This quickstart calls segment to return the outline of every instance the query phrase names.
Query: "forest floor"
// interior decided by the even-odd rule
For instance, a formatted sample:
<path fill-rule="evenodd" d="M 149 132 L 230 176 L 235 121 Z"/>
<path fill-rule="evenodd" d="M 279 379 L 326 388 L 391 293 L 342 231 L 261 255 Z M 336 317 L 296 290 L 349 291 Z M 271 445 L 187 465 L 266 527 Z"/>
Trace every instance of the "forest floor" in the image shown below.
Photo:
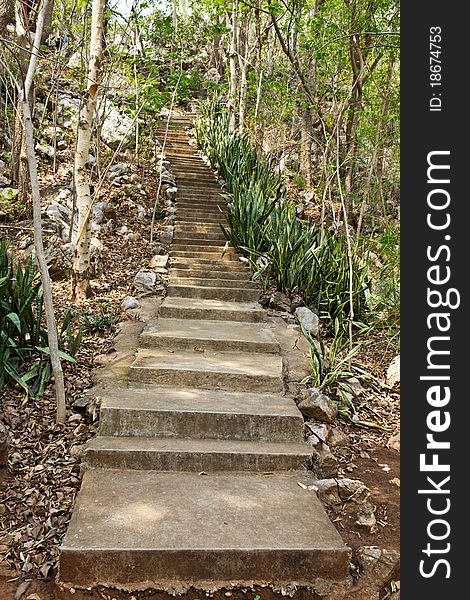
<path fill-rule="evenodd" d="M 80 306 L 97 330 L 85 332 L 77 357 L 77 365 L 65 365 L 68 406 L 68 417 L 65 425 L 55 425 L 54 390 L 50 384 L 41 399 L 26 398 L 15 388 L 2 389 L 0 411 L 10 430 L 9 470 L 0 475 L 0 600 L 52 600 L 60 542 L 66 530 L 80 483 L 80 456 L 83 445 L 98 429 L 97 409 L 85 410 L 74 405 L 93 384 L 93 371 L 103 363 L 103 357 L 114 352 L 113 342 L 124 320 L 135 317 L 122 312 L 121 303 L 124 297 L 135 294 L 132 285 L 134 274 L 146 265 L 156 252 L 150 241 L 150 221 L 139 219 L 125 184 L 118 189 L 107 183 L 101 191 L 101 199 L 112 197 L 116 206 L 114 219 L 118 227 L 126 226 L 133 234 L 130 239 L 114 233 L 100 238 L 103 244 L 101 275 L 92 282 L 94 297 Z M 370 534 L 359 530 L 350 516 L 339 513 L 330 515 L 345 542 L 354 550 L 363 545 L 399 551 L 400 497 L 399 430 L 399 389 L 385 389 L 381 392 L 365 391 L 356 412 L 361 420 L 374 422 L 376 427 L 359 427 L 339 420 L 334 425 L 348 436 L 348 445 L 333 449 L 339 463 L 339 476 L 362 480 L 370 490 L 371 499 L 376 506 L 377 529 Z M 385 332 L 375 334 L 361 358 L 361 366 L 384 382 L 388 364 L 398 351 Z M 138 170 L 142 187 L 148 194 L 139 201 L 151 214 L 157 179 L 150 165 L 141 160 Z M 57 313 L 61 315 L 70 304 L 71 290 L 69 280 L 63 279 L 52 282 Z M 5 224 L 0 231 L 19 247 L 26 234 L 15 222 L 10 230 Z M 96 591 L 95 598 L 120 598 L 119 594 Z M 254 598 L 250 591 L 230 594 L 232 598 Z M 190 600 L 204 596 L 195 592 L 185 596 Z M 260 600 L 269 600 L 271 592 L 264 590 Z M 54 185 L 66 184 L 54 175 Z M 229 595 L 221 592 L 213 596 L 223 598 Z M 127 155 L 119 160 L 130 160 Z M 382 598 L 389 597 L 385 590 Z M 300 600 L 306 596 L 295 595 Z"/>

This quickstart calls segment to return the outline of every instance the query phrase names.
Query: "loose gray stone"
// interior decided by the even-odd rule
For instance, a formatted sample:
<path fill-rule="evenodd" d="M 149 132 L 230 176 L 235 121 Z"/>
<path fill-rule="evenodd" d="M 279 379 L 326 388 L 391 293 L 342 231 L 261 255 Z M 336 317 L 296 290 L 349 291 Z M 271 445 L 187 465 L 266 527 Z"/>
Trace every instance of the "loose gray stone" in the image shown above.
<path fill-rule="evenodd" d="M 166 189 L 166 193 L 169 199 L 173 199 L 176 197 L 178 189 L 174 186 L 173 186 Z"/>
<path fill-rule="evenodd" d="M 143 206 L 139 204 L 136 205 L 137 213 L 137 219 L 142 221 L 143 220 L 145 219 L 147 212 L 144 206 Z"/>
<path fill-rule="evenodd" d="M 136 309 L 140 307 L 140 303 L 139 302 L 135 297 L 131 296 L 126 296 L 123 300 L 121 304 L 121 308 L 123 311 L 128 310 Z"/>
<path fill-rule="evenodd" d="M 323 479 L 316 482 L 315 486 L 317 490 L 317 495 L 324 505 L 330 508 L 338 509 L 346 505 L 353 505 L 351 510 L 357 510 L 357 505 L 362 504 L 368 500 L 370 493 L 367 487 L 359 480 L 354 480 L 346 478 L 342 479 L 331 479 Z"/>
<path fill-rule="evenodd" d="M 157 282 L 157 275 L 154 271 L 148 270 L 141 270 L 135 275 L 133 283 L 133 287 L 138 291 L 143 292 L 149 292 L 153 291 Z"/>
<path fill-rule="evenodd" d="M 132 120 L 126 115 L 120 112 L 117 108 L 108 105 L 102 107 L 100 117 L 102 119 L 101 128 L 101 138 L 110 148 L 115 149 L 120 145 L 123 150 L 128 147 L 134 139 L 134 126 Z"/>
<path fill-rule="evenodd" d="M 350 440 L 349 441 L 349 436 L 345 434 L 340 430 L 331 426 L 329 435 L 327 439 L 328 443 L 331 447 L 343 447 L 348 445 Z"/>
<path fill-rule="evenodd" d="M 165 231 L 161 233 L 160 233 L 158 237 L 159 242 L 166 245 L 171 244 L 171 243 L 173 239 L 173 232 L 171 231 Z"/>
<path fill-rule="evenodd" d="M 303 392 L 303 396 L 297 407 L 306 418 L 313 418 L 322 422 L 333 423 L 338 413 L 337 407 L 329 398 L 329 397 L 323 394 L 316 388 L 311 387 Z"/>
<path fill-rule="evenodd" d="M 282 292 L 276 291 L 271 296 L 269 303 L 269 308 L 276 310 L 283 311 L 290 311 L 290 301 L 288 297 Z"/>
<path fill-rule="evenodd" d="M 309 443 L 313 444 L 312 463 L 312 467 L 315 474 L 320 477 L 336 477 L 338 473 L 338 460 L 332 453 L 328 445 L 320 441 L 316 435 L 313 435 L 308 438 Z"/>
<path fill-rule="evenodd" d="M 114 205 L 109 202 L 97 202 L 93 207 L 92 222 L 96 224 L 101 224 L 104 219 L 107 219 L 113 216 L 115 212 Z"/>
<path fill-rule="evenodd" d="M 383 550 L 369 546 L 357 548 L 356 559 L 361 576 L 358 584 L 363 586 L 369 584 L 375 589 L 380 589 L 392 579 L 399 578 L 400 568 L 400 554 L 395 551 Z"/>
<path fill-rule="evenodd" d="M 299 307 L 295 309 L 295 314 L 302 328 L 307 332 L 314 338 L 319 338 L 319 319 L 317 315 L 307 307 Z"/>
<path fill-rule="evenodd" d="M 374 513 L 375 509 L 373 505 L 366 501 L 361 508 L 357 519 L 355 523 L 358 528 L 368 533 L 372 533 L 377 530 L 377 523 L 376 518 Z"/>
<path fill-rule="evenodd" d="M 53 159 L 55 155 L 55 151 L 53 147 L 49 145 L 43 144 L 36 144 L 35 148 L 38 153 L 39 154 L 44 157 L 51 159 Z"/>
<path fill-rule="evenodd" d="M 364 388 L 360 382 L 356 377 L 353 377 L 346 380 L 346 381 L 351 390 L 351 391 L 354 396 L 358 396 L 362 394 L 364 392 Z"/>
<path fill-rule="evenodd" d="M 152 269 L 159 268 L 166 268 L 168 263 L 169 257 L 168 253 L 163 255 L 156 255 L 151 259 L 149 263 L 149 267 Z"/>

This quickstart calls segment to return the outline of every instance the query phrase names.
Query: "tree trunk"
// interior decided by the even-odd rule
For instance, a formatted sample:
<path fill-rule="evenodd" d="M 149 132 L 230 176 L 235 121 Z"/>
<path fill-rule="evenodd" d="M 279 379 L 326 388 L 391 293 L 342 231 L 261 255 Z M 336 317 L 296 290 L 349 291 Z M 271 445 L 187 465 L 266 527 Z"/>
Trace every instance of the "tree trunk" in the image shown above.
<path fill-rule="evenodd" d="M 73 266 L 73 298 L 78 301 L 90 296 L 92 292 L 90 284 L 90 253 L 92 201 L 89 176 L 86 168 L 91 140 L 92 121 L 94 117 L 101 73 L 103 53 L 103 19 L 105 0 L 93 0 L 90 45 L 90 54 L 87 81 L 87 88 L 83 105 L 80 111 L 74 169 L 74 180 L 77 197 L 78 219 L 78 229 Z"/>
<path fill-rule="evenodd" d="M 246 110 L 248 86 L 247 77 L 248 66 L 247 62 L 249 53 L 248 44 L 248 29 L 249 21 L 246 12 L 242 24 L 239 30 L 240 35 L 239 38 L 239 56 L 240 78 L 239 109 L 239 131 L 243 133 L 245 122 L 245 114 Z"/>
<path fill-rule="evenodd" d="M 311 159 L 312 139 L 312 117 L 310 108 L 306 107 L 300 108 L 301 117 L 300 122 L 301 126 L 300 131 L 301 131 L 300 150 L 300 171 L 303 177 L 306 186 L 310 187 L 312 182 L 312 163 Z"/>
<path fill-rule="evenodd" d="M 57 403 L 56 419 L 57 423 L 64 423 L 66 415 L 66 406 L 64 380 L 59 353 L 57 330 L 49 274 L 44 252 L 42 233 L 41 210 L 41 202 L 36 157 L 34 147 L 33 129 L 31 113 L 31 106 L 29 100 L 33 80 L 33 76 L 36 69 L 37 58 L 48 0 L 44 0 L 44 3 L 38 15 L 36 26 L 36 33 L 27 74 L 22 90 L 22 113 L 24 117 L 24 137 L 28 160 L 33 206 L 33 218 L 35 253 L 41 276 L 48 334 L 48 342 L 52 371 L 54 378 Z"/>
<path fill-rule="evenodd" d="M 230 74 L 228 99 L 229 125 L 229 131 L 232 132 L 236 130 L 236 122 L 237 104 L 238 88 L 237 65 L 237 49 L 236 45 L 238 34 L 238 0 L 234 0 L 231 15 L 227 12 L 227 26 L 231 27 L 230 38 L 229 58 Z"/>

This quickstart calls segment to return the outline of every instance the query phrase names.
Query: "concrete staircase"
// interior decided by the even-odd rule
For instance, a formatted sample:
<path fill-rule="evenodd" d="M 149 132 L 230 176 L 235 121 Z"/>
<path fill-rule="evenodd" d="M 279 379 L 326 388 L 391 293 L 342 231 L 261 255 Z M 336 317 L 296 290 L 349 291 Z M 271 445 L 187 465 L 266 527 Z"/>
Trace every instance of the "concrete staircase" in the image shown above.
<path fill-rule="evenodd" d="M 284 391 L 282 361 L 276 339 L 258 302 L 258 289 L 233 251 L 220 255 L 225 242 L 219 224 L 223 219 L 224 204 L 215 178 L 187 142 L 185 118 L 173 121 L 167 151 L 178 182 L 177 215 L 167 296 L 160 307 L 158 319 L 147 326 L 140 337 L 139 347 L 128 375 L 128 387 L 110 388 L 102 395 L 100 435 L 89 441 L 85 454 L 86 469 L 72 519 L 61 548 L 59 580 L 66 584 L 84 588 L 98 584 L 136 589 L 167 586 L 179 583 L 198 585 L 232 583 L 311 583 L 320 578 L 337 581 L 346 577 L 350 555 L 315 495 L 297 484 L 306 478 L 306 468 L 311 452 L 303 440 L 303 420 L 293 400 Z"/>

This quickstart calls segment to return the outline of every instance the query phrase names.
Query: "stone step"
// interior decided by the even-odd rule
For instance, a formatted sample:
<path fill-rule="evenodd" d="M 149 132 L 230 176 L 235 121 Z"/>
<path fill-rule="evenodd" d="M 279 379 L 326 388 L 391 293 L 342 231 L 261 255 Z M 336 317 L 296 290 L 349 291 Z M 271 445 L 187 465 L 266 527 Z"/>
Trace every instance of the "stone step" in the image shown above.
<path fill-rule="evenodd" d="M 186 216 L 194 218 L 195 217 L 199 217 L 201 221 L 205 221 L 206 217 L 211 217 L 219 219 L 224 224 L 226 220 L 226 213 L 216 207 L 210 208 L 206 208 L 196 209 L 189 207 L 184 207 L 180 208 L 176 205 L 176 213 L 178 218 L 184 219 Z"/>
<path fill-rule="evenodd" d="M 211 232 L 205 231 L 183 231 L 178 227 L 175 229 L 174 238 L 172 239 L 180 241 L 180 239 L 182 243 L 189 243 L 189 240 L 199 241 L 201 243 L 205 243 L 209 241 L 213 241 L 218 242 L 224 244 L 226 240 L 223 233 L 220 228 L 217 230 Z"/>
<path fill-rule="evenodd" d="M 176 206 L 177 209 L 187 209 L 202 210 L 211 209 L 215 210 L 219 213 L 226 214 L 227 204 L 225 201 L 216 200 L 198 199 L 188 199 L 178 198 Z"/>
<path fill-rule="evenodd" d="M 203 287 L 222 287 L 233 288 L 238 287 L 242 289 L 258 289 L 257 283 L 246 278 L 245 280 L 240 280 L 224 278 L 225 274 L 218 278 L 205 278 L 199 277 L 191 270 L 192 277 L 188 273 L 178 276 L 174 275 L 172 271 L 170 275 L 170 283 L 176 285 L 187 285 Z"/>
<path fill-rule="evenodd" d="M 176 350 L 172 352 L 161 349 L 139 349 L 129 369 L 128 380 L 133 384 L 154 384 L 166 386 L 185 387 L 195 387 L 207 389 L 224 389 L 232 391 L 283 392 L 282 371 L 282 360 L 280 356 L 266 353 L 257 353 L 255 361 L 252 355 L 242 352 L 228 352 L 224 351 L 199 353 L 192 350 Z"/>
<path fill-rule="evenodd" d="M 199 224 L 195 223 L 185 223 L 179 220 L 176 225 L 175 231 L 176 233 L 181 232 L 199 233 L 202 234 L 204 233 L 215 234 L 213 233 L 223 235 L 219 223 L 211 224 L 203 223 Z"/>
<path fill-rule="evenodd" d="M 249 289 L 237 287 L 214 287 L 190 285 L 185 284 L 181 285 L 170 282 L 167 288 L 167 297 L 193 298 L 222 300 L 233 301 L 258 301 L 260 294 L 259 289 Z"/>
<path fill-rule="evenodd" d="M 191 252 L 195 257 L 198 253 L 205 252 L 209 252 L 214 253 L 221 257 L 224 249 L 225 243 L 222 244 L 218 241 L 213 241 L 207 244 L 203 243 L 199 240 L 192 240 L 188 243 L 184 242 L 181 240 L 175 240 L 172 244 L 171 249 L 173 255 L 173 251 L 186 251 Z M 233 254 L 233 248 L 231 248 L 229 252 L 225 253 L 225 257 L 229 254 Z"/>
<path fill-rule="evenodd" d="M 270 329 L 264 324 L 225 321 L 195 320 L 185 319 L 181 320 L 160 318 L 154 324 L 147 327 L 142 333 L 139 339 L 139 348 L 163 348 L 169 350 L 181 349 L 192 350 L 196 348 L 207 352 L 226 351 L 237 351 L 274 353 L 279 351 L 279 345 L 274 338 Z"/>
<path fill-rule="evenodd" d="M 204 439 L 125 437 L 107 437 L 99 435 L 93 438 L 85 445 L 84 460 L 86 465 L 93 468 L 150 470 L 164 472 L 176 472 L 187 471 L 191 472 L 248 471 L 254 472 L 299 471 L 306 468 L 312 454 L 312 448 L 305 443 Z"/>
<path fill-rule="evenodd" d="M 70 524 L 60 549 L 59 581 L 77 587 L 104 585 L 134 590 L 155 587 L 160 583 L 196 585 L 209 580 L 213 587 L 228 581 L 282 584 L 314 584 L 319 578 L 338 582 L 347 576 L 351 553 L 330 521 L 315 493 L 297 485 L 302 475 L 291 473 L 270 475 L 239 473 L 160 473 L 151 471 L 90 469 L 86 471 Z"/>
<path fill-rule="evenodd" d="M 214 224 L 226 224 L 226 219 L 224 215 L 220 212 L 220 216 L 207 216 L 203 218 L 199 215 L 182 214 L 177 212 L 176 217 L 176 223 L 181 222 L 203 224 L 211 223 Z"/>
<path fill-rule="evenodd" d="M 214 261 L 223 261 L 219 263 L 219 267 L 222 267 L 225 262 L 237 262 L 238 260 L 236 253 L 227 252 L 223 257 L 222 255 L 222 251 L 212 251 L 214 252 L 206 251 L 180 250 L 171 248 L 171 256 L 177 258 L 187 258 L 195 260 L 200 259 L 208 259 Z"/>
<path fill-rule="evenodd" d="M 106 436 L 178 437 L 190 438 L 303 442 L 304 421 L 293 400 L 287 396 L 262 393 L 232 392 L 213 390 L 202 390 L 195 388 L 171 388 L 154 386 L 150 389 L 126 388 L 110 388 L 100 395 L 100 434 Z"/>
<path fill-rule="evenodd" d="M 199 249 L 205 248 L 208 246 L 213 246 L 222 249 L 226 242 L 225 238 L 223 236 L 222 232 L 216 237 L 205 237 L 210 235 L 208 234 L 200 234 L 187 236 L 177 232 L 176 230 L 173 240 L 173 248 L 177 250 L 176 246 L 196 246 L 201 248 Z"/>
<path fill-rule="evenodd" d="M 215 260 L 204 258 L 197 259 L 193 257 L 177 257 L 171 258 L 171 266 L 174 266 L 179 269 L 190 269 L 194 268 L 195 270 L 204 269 L 212 269 L 217 270 L 222 269 L 228 272 L 240 272 L 245 273 L 247 277 L 250 277 L 250 273 L 245 262 L 223 259 L 221 264 L 219 256 Z"/>
<path fill-rule="evenodd" d="M 189 278 L 193 277 L 200 280 L 217 279 L 231 281 L 236 284 L 250 281 L 249 273 L 244 269 L 240 271 L 229 270 L 219 271 L 206 269 L 202 266 L 198 268 L 193 267 L 191 268 L 178 268 L 175 264 L 171 270 L 171 276 L 175 278 Z"/>

